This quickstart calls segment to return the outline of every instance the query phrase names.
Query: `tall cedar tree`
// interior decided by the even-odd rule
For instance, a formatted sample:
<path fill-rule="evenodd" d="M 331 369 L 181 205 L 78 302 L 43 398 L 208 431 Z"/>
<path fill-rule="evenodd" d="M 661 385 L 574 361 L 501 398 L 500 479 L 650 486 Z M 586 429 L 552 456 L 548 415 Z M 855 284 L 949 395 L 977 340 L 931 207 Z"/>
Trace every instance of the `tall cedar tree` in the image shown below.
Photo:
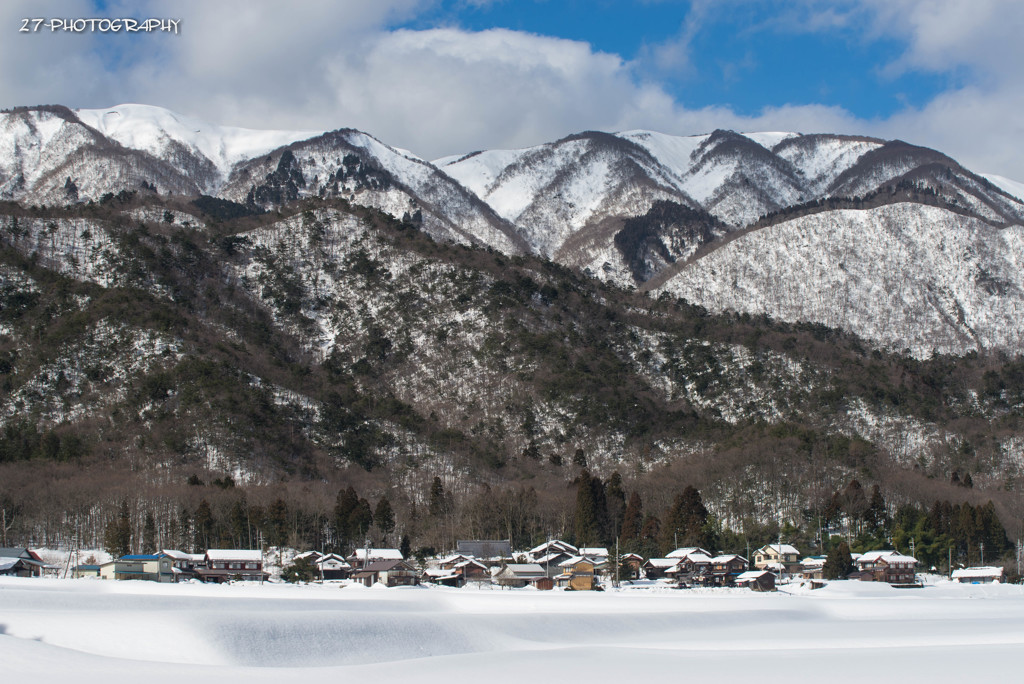
<path fill-rule="evenodd" d="M 608 525 L 608 513 L 604 486 L 600 478 L 592 477 L 587 469 L 583 469 L 577 479 L 577 492 L 574 525 L 575 541 L 578 546 L 592 546 L 603 543 L 607 543 Z"/>
<path fill-rule="evenodd" d="M 853 563 L 849 547 L 845 541 L 842 541 L 830 549 L 823 567 L 823 575 L 825 579 L 833 580 L 845 578 L 853 569 Z"/>
<path fill-rule="evenodd" d="M 449 502 L 441 479 L 436 475 L 432 482 L 429 495 L 429 512 L 432 517 L 438 518 L 443 516 L 448 512 L 449 506 Z"/>
<path fill-rule="evenodd" d="M 145 518 L 143 529 L 143 546 L 142 551 L 145 553 L 156 553 L 159 549 L 158 544 L 156 522 L 152 511 L 147 511 Z"/>
<path fill-rule="evenodd" d="M 104 536 L 104 547 L 116 559 L 131 553 L 132 531 L 128 502 L 123 500 L 120 505 L 117 517 L 109 522 L 106 528 Z"/>
<path fill-rule="evenodd" d="M 886 510 L 885 502 L 877 484 L 873 486 L 868 507 L 865 514 L 865 521 L 871 534 L 876 535 L 883 533 L 888 526 L 888 516 Z"/>
<path fill-rule="evenodd" d="M 661 549 L 663 554 L 670 552 L 678 546 L 686 547 L 691 546 L 711 546 L 705 526 L 708 518 L 708 512 L 703 504 L 699 491 L 689 485 L 681 495 L 677 495 L 673 504 L 666 515 L 662 529 Z"/>
<path fill-rule="evenodd" d="M 623 515 L 620 537 L 623 544 L 629 544 L 639 538 L 643 521 L 643 514 L 642 501 L 638 492 L 634 491 L 630 496 Z"/>
<path fill-rule="evenodd" d="M 626 504 L 625 493 L 622 487 L 622 478 L 618 471 L 614 471 L 610 477 L 605 488 L 605 494 L 609 526 L 608 535 L 609 543 L 620 537 Z"/>
<path fill-rule="evenodd" d="M 387 497 L 383 496 L 379 499 L 374 512 L 373 518 L 378 528 L 382 533 L 382 542 L 387 545 L 387 537 L 395 528 L 395 522 L 393 510 Z"/>

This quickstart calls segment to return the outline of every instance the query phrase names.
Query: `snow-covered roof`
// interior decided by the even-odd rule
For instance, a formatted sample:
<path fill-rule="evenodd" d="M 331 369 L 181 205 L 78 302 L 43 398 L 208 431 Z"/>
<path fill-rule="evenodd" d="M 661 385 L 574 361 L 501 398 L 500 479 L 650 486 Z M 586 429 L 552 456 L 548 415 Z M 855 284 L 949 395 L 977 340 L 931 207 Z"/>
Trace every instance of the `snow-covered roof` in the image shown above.
<path fill-rule="evenodd" d="M 953 579 L 966 578 L 978 578 L 1001 577 L 1004 573 L 1003 568 L 991 566 L 982 566 L 980 567 L 961 568 L 953 571 L 952 576 Z"/>
<path fill-rule="evenodd" d="M 807 568 L 818 568 L 823 567 L 827 559 L 823 557 L 815 557 L 813 556 L 804 558 L 801 562 L 802 567 Z"/>
<path fill-rule="evenodd" d="M 542 565 L 555 561 L 563 556 L 568 555 L 574 555 L 566 551 L 558 551 L 535 559 L 535 562 Z"/>
<path fill-rule="evenodd" d="M 545 576 L 544 568 L 538 564 L 534 563 L 529 563 L 527 564 L 507 564 L 504 569 L 516 575 L 523 576 Z"/>
<path fill-rule="evenodd" d="M 250 562 L 262 560 L 262 552 L 257 550 L 208 549 L 205 556 L 212 561 L 239 561 Z"/>
<path fill-rule="evenodd" d="M 8 570 L 12 568 L 17 564 L 24 559 L 16 558 L 4 557 L 0 557 L 0 571 L 4 570 Z"/>
<path fill-rule="evenodd" d="M 723 555 L 717 556 L 711 559 L 712 563 L 725 563 L 736 559 L 741 560 L 748 562 L 745 558 L 736 554 L 727 554 Z"/>
<path fill-rule="evenodd" d="M 607 557 L 609 554 L 607 548 L 601 547 L 580 547 L 577 552 L 579 556 L 590 556 Z"/>
<path fill-rule="evenodd" d="M 191 554 L 186 553 L 182 551 L 173 549 L 163 549 L 161 553 L 175 560 L 191 560 Z"/>
<path fill-rule="evenodd" d="M 708 563 L 712 562 L 712 556 L 698 552 L 693 552 L 677 559 L 681 562 L 686 561 L 698 564 Z"/>
<path fill-rule="evenodd" d="M 605 558 L 596 558 L 591 556 L 587 556 L 577 555 L 579 556 L 574 556 L 558 564 L 561 567 L 571 567 L 581 562 L 587 562 L 596 565 L 604 565 L 607 559 Z"/>
<path fill-rule="evenodd" d="M 694 553 L 699 553 L 711 557 L 711 552 L 699 547 L 681 547 L 667 554 L 667 558 L 679 558 L 687 556 Z"/>
<path fill-rule="evenodd" d="M 761 577 L 764 575 L 772 575 L 772 573 L 766 570 L 753 570 L 751 571 L 746 571 L 736 576 L 736 581 L 740 582 L 753 580 Z"/>
<path fill-rule="evenodd" d="M 758 549 L 758 553 L 768 550 L 776 554 L 785 555 L 799 555 L 799 551 L 794 546 L 787 544 L 769 544 Z"/>
<path fill-rule="evenodd" d="M 531 556 L 549 550 L 549 548 L 557 548 L 563 551 L 575 554 L 577 551 L 577 547 L 560 540 L 551 540 L 535 547 L 528 552 Z"/>
<path fill-rule="evenodd" d="M 859 556 L 858 560 L 864 562 L 874 562 L 883 557 L 897 554 L 897 552 L 893 550 L 877 550 L 864 553 Z"/>
<path fill-rule="evenodd" d="M 645 562 L 655 568 L 669 568 L 673 567 L 679 563 L 679 558 L 652 558 Z"/>

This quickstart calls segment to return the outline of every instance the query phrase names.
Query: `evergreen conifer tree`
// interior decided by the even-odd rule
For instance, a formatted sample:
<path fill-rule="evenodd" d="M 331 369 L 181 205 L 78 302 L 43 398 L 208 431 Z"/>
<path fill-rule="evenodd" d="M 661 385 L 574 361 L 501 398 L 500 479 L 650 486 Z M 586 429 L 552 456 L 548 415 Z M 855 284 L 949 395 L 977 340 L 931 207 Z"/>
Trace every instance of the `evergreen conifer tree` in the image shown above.
<path fill-rule="evenodd" d="M 830 549 L 823 567 L 823 578 L 832 580 L 845 578 L 853 569 L 853 565 L 849 547 L 845 541 L 842 541 Z"/>

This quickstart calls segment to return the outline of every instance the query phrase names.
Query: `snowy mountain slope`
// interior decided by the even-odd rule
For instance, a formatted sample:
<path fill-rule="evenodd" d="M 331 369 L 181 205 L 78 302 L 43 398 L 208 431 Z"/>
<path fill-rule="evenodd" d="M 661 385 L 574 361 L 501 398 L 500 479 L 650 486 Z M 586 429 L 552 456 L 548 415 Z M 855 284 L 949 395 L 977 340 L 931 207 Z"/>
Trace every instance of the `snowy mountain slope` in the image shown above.
<path fill-rule="evenodd" d="M 322 131 L 257 130 L 220 126 L 154 106 L 134 104 L 126 104 L 104 109 L 79 109 L 74 111 L 81 121 L 108 138 L 128 148 L 147 152 L 155 157 L 167 159 L 182 159 L 188 153 L 201 164 L 204 159 L 210 162 L 217 173 L 217 182 L 225 179 L 234 165 L 294 142 L 319 135 Z M 216 186 L 203 189 L 210 194 L 216 190 Z"/>
<path fill-rule="evenodd" d="M 428 163 L 410 154 L 391 147 L 363 132 L 347 129 L 327 133 L 236 165 L 220 195 L 234 201 L 272 207 L 303 197 L 342 197 L 357 205 L 379 209 L 396 217 L 422 221 L 422 228 L 436 237 L 461 243 L 489 246 L 507 253 L 516 254 L 526 251 L 526 246 L 507 223 L 473 194 Z"/>
<path fill-rule="evenodd" d="M 85 125 L 69 110 L 63 107 L 41 107 L 0 113 L 0 199 L 43 204 L 63 204 L 98 198 L 105 193 L 140 187 L 143 182 L 154 185 L 162 192 L 181 194 L 198 194 L 201 183 L 209 181 L 210 167 L 194 160 L 180 167 L 171 161 L 160 159 L 142 151 L 128 149 Z"/>
<path fill-rule="evenodd" d="M 603 133 L 587 132 L 526 150 L 484 152 L 461 158 L 437 160 L 444 172 L 475 192 L 501 216 L 514 223 L 535 252 L 569 263 L 576 266 L 588 261 L 593 249 L 601 249 L 610 243 L 611 235 L 606 235 L 601 244 L 585 246 L 588 241 L 584 233 L 612 218 L 620 218 L 644 214 L 655 200 L 665 199 L 692 207 L 693 201 L 678 189 L 679 182 L 643 148 L 633 142 Z"/>
<path fill-rule="evenodd" d="M 896 349 L 909 348 L 915 357 L 929 357 L 933 351 L 961 354 L 973 349 L 1024 349 L 1024 331 L 1020 324 L 1024 309 L 1024 226 L 998 229 L 978 219 L 941 208 L 902 203 L 865 210 L 841 210 L 802 217 L 745 234 L 686 267 L 657 289 L 712 309 L 766 314 L 785 321 L 807 321 L 852 331 L 876 343 Z"/>
<path fill-rule="evenodd" d="M 789 137 L 771 148 L 773 153 L 791 163 L 803 181 L 806 194 L 817 197 L 822 196 L 839 175 L 855 164 L 862 155 L 884 144 L 883 140 L 851 136 L 825 135 L 802 135 Z"/>

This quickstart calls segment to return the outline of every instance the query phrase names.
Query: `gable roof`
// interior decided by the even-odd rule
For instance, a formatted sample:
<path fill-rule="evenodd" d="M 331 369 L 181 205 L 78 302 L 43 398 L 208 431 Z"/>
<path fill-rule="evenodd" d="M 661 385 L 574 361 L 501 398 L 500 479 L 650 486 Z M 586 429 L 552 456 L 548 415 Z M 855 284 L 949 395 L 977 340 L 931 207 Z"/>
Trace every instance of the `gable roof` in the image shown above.
<path fill-rule="evenodd" d="M 767 550 L 779 555 L 799 555 L 799 551 L 794 546 L 787 544 L 768 544 L 758 549 L 755 553 L 761 553 Z"/>
<path fill-rule="evenodd" d="M 679 562 L 679 558 L 651 558 L 646 561 L 644 565 L 656 568 L 670 568 L 676 566 Z"/>
<path fill-rule="evenodd" d="M 512 575 L 525 578 L 532 577 L 542 577 L 546 575 L 544 569 L 541 565 L 534 563 L 526 564 L 507 564 L 499 573 L 499 575 Z"/>
<path fill-rule="evenodd" d="M 378 560 L 404 560 L 404 557 L 399 549 L 390 549 L 382 548 L 376 549 L 372 548 L 368 549 L 362 548 L 357 548 L 349 558 L 354 558 L 360 562 L 368 558 L 370 562 Z"/>
<path fill-rule="evenodd" d="M 550 540 L 542 544 L 535 547 L 527 552 L 532 556 L 534 556 L 545 551 L 550 553 L 552 549 L 557 549 L 563 552 L 567 552 L 571 554 L 576 554 L 578 548 L 566 542 L 557 539 L 555 540 Z"/>
<path fill-rule="evenodd" d="M 232 561 L 253 562 L 262 560 L 262 554 L 261 550 L 208 549 L 205 556 L 212 561 Z"/>
<path fill-rule="evenodd" d="M 709 551 L 700 547 L 681 547 L 667 554 L 666 557 L 671 558 L 679 558 L 695 553 L 699 553 L 711 557 L 713 554 Z"/>

